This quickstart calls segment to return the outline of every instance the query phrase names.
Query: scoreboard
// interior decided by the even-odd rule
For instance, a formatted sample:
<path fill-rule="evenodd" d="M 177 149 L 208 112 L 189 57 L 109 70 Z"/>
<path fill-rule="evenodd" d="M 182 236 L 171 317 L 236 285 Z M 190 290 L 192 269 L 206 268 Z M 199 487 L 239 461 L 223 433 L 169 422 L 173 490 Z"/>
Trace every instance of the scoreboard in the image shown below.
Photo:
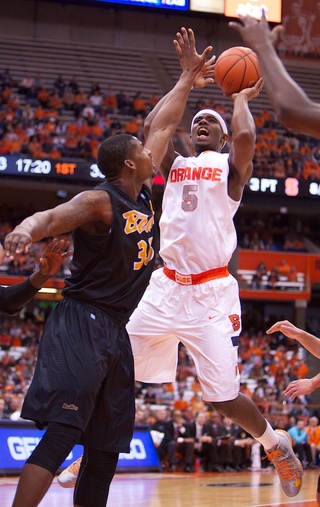
<path fill-rule="evenodd" d="M 0 158 L 0 185 L 2 176 L 15 177 L 21 179 L 25 178 L 42 181 L 55 182 L 70 184 L 99 184 L 105 177 L 98 167 L 96 163 L 77 159 L 69 159 L 65 158 L 60 160 L 24 158 L 23 157 L 8 155 L 2 155 Z M 293 200 L 298 198 L 319 199 L 320 193 L 320 180 L 315 180 L 299 179 L 294 177 L 280 178 L 272 178 L 252 176 L 246 186 L 245 189 L 246 194 L 266 196 L 283 197 L 287 197 Z M 154 181 L 155 186 L 164 186 L 164 181 L 160 174 L 157 174 Z"/>
<path fill-rule="evenodd" d="M 91 163 L 84 160 L 78 161 L 71 159 L 56 160 L 24 158 L 18 156 L 2 155 L 0 158 L 0 176 L 13 176 L 45 180 L 52 181 L 57 181 L 69 183 L 83 183 L 92 182 L 97 184 L 105 177 L 101 172 L 96 163 Z"/>

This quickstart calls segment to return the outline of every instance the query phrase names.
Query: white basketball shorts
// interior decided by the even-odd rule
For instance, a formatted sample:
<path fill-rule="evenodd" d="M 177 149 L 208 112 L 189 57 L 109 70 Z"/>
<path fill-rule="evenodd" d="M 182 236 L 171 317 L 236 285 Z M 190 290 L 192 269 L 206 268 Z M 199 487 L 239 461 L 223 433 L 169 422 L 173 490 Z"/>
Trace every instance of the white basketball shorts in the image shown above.
<path fill-rule="evenodd" d="M 178 357 L 178 347 L 180 340 L 193 358 L 201 387 L 203 400 L 209 402 L 220 402 L 235 399 L 239 393 L 240 378 L 238 366 L 238 346 L 241 329 L 241 313 L 238 283 L 232 275 L 195 285 L 182 285 L 168 278 L 161 268 L 153 272 L 148 288 L 127 325 L 132 346 L 135 363 L 135 380 L 150 383 L 175 382 Z"/>

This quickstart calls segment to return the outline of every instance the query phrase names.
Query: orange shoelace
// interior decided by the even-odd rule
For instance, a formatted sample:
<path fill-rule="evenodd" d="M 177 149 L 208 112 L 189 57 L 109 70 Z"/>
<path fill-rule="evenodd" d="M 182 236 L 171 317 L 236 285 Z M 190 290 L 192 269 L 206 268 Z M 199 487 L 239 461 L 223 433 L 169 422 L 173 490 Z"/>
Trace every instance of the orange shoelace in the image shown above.
<path fill-rule="evenodd" d="M 73 463 L 68 467 L 68 471 L 75 475 L 77 475 L 79 471 L 80 466 L 82 457 L 80 457 Z"/>
<path fill-rule="evenodd" d="M 277 469 L 281 478 L 286 481 L 289 481 L 295 478 L 296 480 L 295 486 L 299 486 L 300 482 L 300 478 L 296 472 L 292 469 L 290 465 L 289 460 L 285 459 L 280 461 L 278 459 L 283 457 L 283 453 L 277 449 L 267 454 L 268 459 L 272 462 Z"/>

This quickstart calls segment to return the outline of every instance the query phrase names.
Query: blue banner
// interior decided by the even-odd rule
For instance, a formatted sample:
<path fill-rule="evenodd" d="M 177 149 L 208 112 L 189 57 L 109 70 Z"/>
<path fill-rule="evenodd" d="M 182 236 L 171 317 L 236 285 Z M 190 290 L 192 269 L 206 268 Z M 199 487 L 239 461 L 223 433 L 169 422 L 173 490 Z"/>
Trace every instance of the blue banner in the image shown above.
<path fill-rule="evenodd" d="M 1 421 L 0 426 L 0 474 L 17 473 L 21 470 L 27 458 L 28 458 L 43 436 L 44 432 L 36 429 L 32 423 L 24 422 L 13 423 L 9 421 Z M 160 466 L 159 459 L 148 428 L 144 427 L 136 427 L 134 433 L 130 446 L 130 453 L 122 453 L 119 458 L 117 471 L 160 471 Z M 61 466 L 61 469 L 65 468 L 82 455 L 83 449 L 82 445 L 76 445 L 65 461 Z"/>

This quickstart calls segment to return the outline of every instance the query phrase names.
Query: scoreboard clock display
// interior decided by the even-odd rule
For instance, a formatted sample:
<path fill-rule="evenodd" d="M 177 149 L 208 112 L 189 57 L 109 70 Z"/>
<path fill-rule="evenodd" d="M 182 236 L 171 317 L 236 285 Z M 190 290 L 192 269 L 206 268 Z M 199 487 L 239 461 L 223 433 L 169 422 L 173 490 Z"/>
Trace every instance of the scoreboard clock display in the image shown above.
<path fill-rule="evenodd" d="M 105 178 L 96 163 L 91 163 L 84 160 L 67 159 L 59 160 L 22 158 L 18 156 L 2 155 L 0 158 L 0 182 L 2 175 L 11 177 L 40 179 L 43 181 L 54 181 L 62 183 L 91 183 L 95 185 Z M 293 177 L 283 178 L 272 178 L 256 177 L 252 176 L 245 188 L 245 192 L 252 195 L 288 197 L 293 199 L 298 198 L 310 198 L 319 199 L 320 195 L 320 180 L 312 180 L 298 179 Z M 157 185 L 164 186 L 164 181 L 159 173 L 153 182 Z"/>
<path fill-rule="evenodd" d="M 30 177 L 62 181 L 67 180 L 77 182 L 98 182 L 105 178 L 99 169 L 97 164 L 84 161 L 66 160 L 68 159 L 60 160 L 38 159 L 24 158 L 16 156 L 3 156 L 0 156 L 0 175 L 8 175 L 22 177 Z"/>
<path fill-rule="evenodd" d="M 257 193 L 261 195 L 269 195 L 294 198 L 300 197 L 311 198 L 309 197 L 319 198 L 320 194 L 320 181 L 314 181 L 302 179 L 298 179 L 293 177 L 281 178 L 274 178 L 252 177 L 249 181 L 246 187 L 246 191 L 250 193 Z"/>

